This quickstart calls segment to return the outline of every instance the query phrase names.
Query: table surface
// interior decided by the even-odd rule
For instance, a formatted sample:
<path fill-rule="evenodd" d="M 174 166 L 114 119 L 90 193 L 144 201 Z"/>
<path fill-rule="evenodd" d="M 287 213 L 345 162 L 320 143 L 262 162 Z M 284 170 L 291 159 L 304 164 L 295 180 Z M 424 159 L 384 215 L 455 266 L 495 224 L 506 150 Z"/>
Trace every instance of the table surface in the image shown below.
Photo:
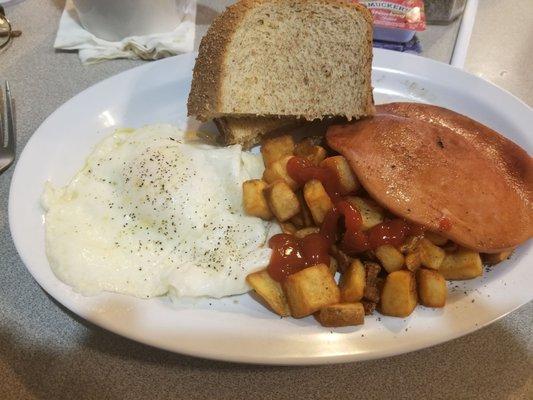
<path fill-rule="evenodd" d="M 58 304 L 40 288 L 27 271 L 18 256 L 10 237 L 7 218 L 8 192 L 13 168 L 0 176 L 0 399 L 32 399 L 237 398 L 347 398 L 411 398 L 415 392 L 418 398 L 461 398 L 508 399 L 533 398 L 533 302 L 495 323 L 472 334 L 429 349 L 381 360 L 341 365 L 306 367 L 275 367 L 240 365 L 193 358 L 151 348 L 120 337 L 87 323 Z M 18 147 L 19 151 L 45 118 L 61 104 L 87 87 L 107 77 L 142 63 L 138 61 L 118 60 L 91 66 L 81 66 L 76 54 L 55 52 L 52 47 L 64 0 L 26 0 L 5 10 L 16 27 L 23 30 L 23 35 L 5 52 L 0 54 L 0 79 L 10 79 L 16 99 L 18 122 Z M 533 60 L 533 0 L 482 0 L 480 5 L 465 68 L 505 88 L 531 105 L 533 101 L 533 75 L 530 70 Z M 425 55 L 446 62 L 450 60 L 458 24 L 445 27 L 432 27 L 421 36 Z M 229 1 L 199 1 L 197 43 L 212 19 Z"/>

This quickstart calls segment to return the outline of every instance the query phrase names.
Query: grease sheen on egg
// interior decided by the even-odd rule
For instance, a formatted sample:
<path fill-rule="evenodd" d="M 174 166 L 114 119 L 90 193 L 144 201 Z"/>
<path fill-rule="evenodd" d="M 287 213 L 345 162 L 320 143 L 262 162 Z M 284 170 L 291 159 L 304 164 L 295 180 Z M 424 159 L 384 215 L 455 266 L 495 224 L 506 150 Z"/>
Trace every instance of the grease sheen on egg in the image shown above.
<path fill-rule="evenodd" d="M 170 292 L 173 296 L 204 296 L 219 297 L 242 293 L 250 289 L 244 281 L 247 274 L 268 265 L 271 251 L 265 244 L 268 234 L 269 224 L 257 218 L 247 216 L 242 212 L 242 181 L 260 176 L 262 169 L 261 157 L 243 152 L 239 145 L 224 148 L 186 143 L 182 132 L 168 125 L 152 125 L 137 130 L 120 129 L 100 143 L 88 158 L 84 167 L 65 188 L 55 188 L 48 182 L 43 195 L 43 206 L 45 210 L 46 252 L 53 271 L 61 280 L 85 294 L 109 291 L 147 298 Z"/>

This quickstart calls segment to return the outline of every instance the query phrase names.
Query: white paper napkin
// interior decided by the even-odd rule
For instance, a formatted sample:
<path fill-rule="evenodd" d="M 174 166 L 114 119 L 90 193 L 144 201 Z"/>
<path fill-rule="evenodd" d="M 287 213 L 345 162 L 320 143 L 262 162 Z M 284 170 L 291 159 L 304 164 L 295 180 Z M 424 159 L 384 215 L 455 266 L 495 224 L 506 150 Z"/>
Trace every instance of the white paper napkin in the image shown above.
<path fill-rule="evenodd" d="M 67 0 L 60 22 L 54 46 L 55 49 L 68 50 L 78 50 L 81 61 L 85 64 L 92 64 L 111 59 L 122 58 L 152 60 L 174 55 L 193 51 L 194 45 L 196 8 L 196 2 L 192 1 L 186 12 L 184 19 L 174 31 L 166 33 L 143 36 L 134 36 L 126 38 L 118 42 L 111 42 L 98 38 L 83 28 L 73 4 L 71 0 Z"/>

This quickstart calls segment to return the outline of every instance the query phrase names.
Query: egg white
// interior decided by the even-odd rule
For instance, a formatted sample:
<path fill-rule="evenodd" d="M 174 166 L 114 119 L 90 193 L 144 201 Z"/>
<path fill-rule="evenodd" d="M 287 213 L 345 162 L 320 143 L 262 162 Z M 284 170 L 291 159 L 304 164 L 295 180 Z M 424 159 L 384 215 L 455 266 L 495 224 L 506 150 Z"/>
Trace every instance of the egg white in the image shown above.
<path fill-rule="evenodd" d="M 50 265 L 57 276 L 77 291 L 87 294 L 109 291 L 147 298 L 167 294 L 191 297 L 202 296 L 219 297 L 246 292 L 249 288 L 245 281 L 246 274 L 267 266 L 272 251 L 265 245 L 270 223 L 244 214 L 242 204 L 242 181 L 260 176 L 263 168 L 260 156 L 244 152 L 237 145 L 223 148 L 187 143 L 183 132 L 168 125 L 152 125 L 137 130 L 120 129 L 100 143 L 88 158 L 85 165 L 67 186 L 58 188 L 47 182 L 42 200 L 45 216 L 46 250 Z"/>

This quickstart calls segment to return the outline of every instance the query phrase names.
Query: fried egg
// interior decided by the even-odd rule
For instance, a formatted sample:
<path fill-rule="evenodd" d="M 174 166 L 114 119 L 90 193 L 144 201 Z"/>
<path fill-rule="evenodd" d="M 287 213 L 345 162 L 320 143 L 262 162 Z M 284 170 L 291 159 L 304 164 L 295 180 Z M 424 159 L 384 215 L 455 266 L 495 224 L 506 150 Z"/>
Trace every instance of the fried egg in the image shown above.
<path fill-rule="evenodd" d="M 67 186 L 59 188 L 47 182 L 42 199 L 45 216 L 46 253 L 52 269 L 58 278 L 80 292 L 88 295 L 109 291 L 146 298 L 168 294 L 179 297 L 208 296 L 217 298 L 249 291 L 245 280 L 246 275 L 267 265 L 272 251 L 265 245 L 270 226 L 268 222 L 244 214 L 242 203 L 242 181 L 262 176 L 263 164 L 260 156 L 244 152 L 239 145 L 224 148 L 188 143 L 183 132 L 169 125 L 152 125 L 137 130 L 120 129 L 99 144 L 81 169 Z"/>

